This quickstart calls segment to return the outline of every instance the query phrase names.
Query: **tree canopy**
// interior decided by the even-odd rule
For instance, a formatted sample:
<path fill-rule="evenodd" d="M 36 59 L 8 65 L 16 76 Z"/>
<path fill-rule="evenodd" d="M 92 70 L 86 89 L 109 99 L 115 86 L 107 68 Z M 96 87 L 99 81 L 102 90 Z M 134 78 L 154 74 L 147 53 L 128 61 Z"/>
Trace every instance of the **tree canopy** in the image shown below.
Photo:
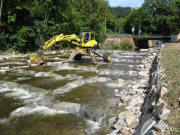
<path fill-rule="evenodd" d="M 117 7 L 112 7 L 112 13 L 118 18 L 123 18 L 127 16 L 128 16 L 128 15 L 131 11 L 131 7 L 123 7 L 119 6 Z"/>
<path fill-rule="evenodd" d="M 143 7 L 141 7 L 137 9 L 133 9 L 127 17 L 126 20 L 124 27 L 125 32 L 130 33 L 131 33 L 131 28 L 134 27 L 137 31 L 139 28 L 142 29 L 143 33 L 150 33 L 167 35 L 172 34 L 177 34 L 180 30 L 180 17 L 179 19 L 180 12 L 180 8 L 179 6 L 180 0 L 145 0 L 142 6 Z"/>
<path fill-rule="evenodd" d="M 0 0 L 0 4 L 1 8 L 0 13 L 0 30 L 1 28 L 0 35 L 0 49 L 6 49 L 11 48 L 15 50 L 22 51 L 32 51 L 37 49 L 43 42 L 47 40 L 54 35 L 61 34 L 59 33 L 68 34 L 75 34 L 79 35 L 82 31 L 92 31 L 92 30 L 96 32 L 96 36 L 98 41 L 102 41 L 104 37 L 105 23 L 105 16 L 107 19 L 107 26 L 108 31 L 114 31 L 115 29 L 114 22 L 110 19 L 114 17 L 113 16 L 110 11 L 110 8 L 106 0 L 92 0 L 90 1 L 84 0 L 30 0 L 32 1 L 26 0 L 8 0 L 6 1 Z"/>

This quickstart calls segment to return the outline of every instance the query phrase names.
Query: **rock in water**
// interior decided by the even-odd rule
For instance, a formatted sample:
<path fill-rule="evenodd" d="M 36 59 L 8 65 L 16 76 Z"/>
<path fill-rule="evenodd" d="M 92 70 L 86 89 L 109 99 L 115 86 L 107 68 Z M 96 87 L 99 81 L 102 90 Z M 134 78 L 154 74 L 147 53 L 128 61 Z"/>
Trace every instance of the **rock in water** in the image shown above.
<path fill-rule="evenodd" d="M 41 58 L 36 58 L 35 61 L 35 63 L 39 65 L 43 65 L 44 63 L 43 59 Z"/>
<path fill-rule="evenodd" d="M 80 110 L 81 105 L 76 103 L 62 102 L 60 103 L 58 103 L 54 105 L 53 104 L 53 108 L 58 111 L 66 111 L 70 113 L 78 113 Z"/>

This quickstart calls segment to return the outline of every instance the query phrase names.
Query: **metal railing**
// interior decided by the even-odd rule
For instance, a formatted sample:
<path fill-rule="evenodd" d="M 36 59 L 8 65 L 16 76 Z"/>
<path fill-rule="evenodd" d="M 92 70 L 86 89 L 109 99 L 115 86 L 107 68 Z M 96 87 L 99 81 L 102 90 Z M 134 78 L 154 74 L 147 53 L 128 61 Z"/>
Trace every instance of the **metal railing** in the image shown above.
<path fill-rule="evenodd" d="M 133 34 L 119 33 L 107 33 L 106 36 L 109 37 L 127 37 L 138 38 L 142 38 L 149 39 L 147 38 L 152 39 L 170 39 L 170 42 L 176 42 L 177 38 L 177 35 L 170 35 L 156 34 Z"/>
<path fill-rule="evenodd" d="M 116 37 L 114 36 L 121 37 L 139 37 L 137 36 L 142 37 L 170 37 L 170 35 L 156 34 L 132 34 L 118 33 L 107 33 L 106 36 L 109 37 Z"/>

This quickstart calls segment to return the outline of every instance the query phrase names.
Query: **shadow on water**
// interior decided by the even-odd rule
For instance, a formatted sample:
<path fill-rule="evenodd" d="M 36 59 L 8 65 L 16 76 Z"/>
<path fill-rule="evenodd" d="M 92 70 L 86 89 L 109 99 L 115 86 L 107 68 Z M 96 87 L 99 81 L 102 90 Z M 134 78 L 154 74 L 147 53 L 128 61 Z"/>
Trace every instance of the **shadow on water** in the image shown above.
<path fill-rule="evenodd" d="M 73 103 L 87 104 L 92 106 L 96 106 L 101 105 L 107 102 L 107 98 L 110 97 L 112 97 L 112 89 L 111 89 L 107 87 L 102 84 L 98 83 L 94 83 L 90 84 L 86 84 L 82 86 L 76 88 L 72 90 L 72 91 L 65 94 L 60 95 L 56 96 L 56 100 L 58 101 L 75 102 Z"/>
<path fill-rule="evenodd" d="M 61 86 L 63 86 L 69 82 L 71 81 L 65 80 L 56 80 L 50 77 L 35 77 L 37 78 L 33 78 L 26 80 L 22 80 L 16 81 L 20 84 L 27 84 L 32 86 L 41 88 L 49 90 L 50 89 L 52 90 L 57 88 Z"/>
<path fill-rule="evenodd" d="M 7 93 L 1 94 L 0 92 L 0 119 L 3 118 L 4 118 L 8 117 L 11 112 L 16 109 L 22 106 L 24 105 L 19 101 L 15 99 L 14 99 L 11 97 L 6 97 L 3 95 Z"/>
<path fill-rule="evenodd" d="M 95 75 L 96 75 L 96 72 L 90 71 L 87 72 L 78 70 L 60 70 L 58 71 L 54 71 L 55 74 L 61 75 L 65 77 L 66 76 L 70 74 L 77 74 L 79 76 L 83 76 L 85 78 Z"/>
<path fill-rule="evenodd" d="M 13 72 L 9 71 L 9 72 L 4 73 L 6 74 L 0 74 L 1 78 L 0 76 L 0 80 L 9 81 L 17 81 L 18 78 L 30 78 L 33 76 L 29 75 L 21 74 L 17 72 Z"/>
<path fill-rule="evenodd" d="M 30 115 L 19 118 L 18 119 L 13 121 L 13 120 L 5 126 L 2 125 L 4 124 L 0 124 L 0 129 L 1 135 L 88 135 L 85 130 L 85 129 L 89 128 L 88 127 L 87 123 L 80 118 L 70 114 L 63 114 L 50 116 L 46 116 L 33 114 L 34 115 Z"/>
<path fill-rule="evenodd" d="M 52 70 L 53 69 L 52 66 L 36 66 L 32 67 L 25 68 L 27 69 L 25 70 L 29 70 L 37 72 L 48 72 Z"/>

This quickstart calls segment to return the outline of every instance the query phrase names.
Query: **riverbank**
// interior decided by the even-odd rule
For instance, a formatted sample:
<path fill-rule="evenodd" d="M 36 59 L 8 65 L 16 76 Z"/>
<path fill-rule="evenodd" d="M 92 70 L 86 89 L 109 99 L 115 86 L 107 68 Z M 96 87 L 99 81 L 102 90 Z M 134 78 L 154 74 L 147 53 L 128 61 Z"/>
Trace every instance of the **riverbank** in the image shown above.
<path fill-rule="evenodd" d="M 171 112 L 166 121 L 165 121 L 168 125 L 170 128 L 170 134 L 175 135 L 180 135 L 180 69 L 180 43 L 176 43 L 174 44 L 166 44 L 162 52 L 162 55 L 161 62 L 164 69 L 164 72 L 165 76 L 163 80 L 168 91 L 167 94 L 165 94 L 163 98 L 166 102 L 168 105 Z"/>

